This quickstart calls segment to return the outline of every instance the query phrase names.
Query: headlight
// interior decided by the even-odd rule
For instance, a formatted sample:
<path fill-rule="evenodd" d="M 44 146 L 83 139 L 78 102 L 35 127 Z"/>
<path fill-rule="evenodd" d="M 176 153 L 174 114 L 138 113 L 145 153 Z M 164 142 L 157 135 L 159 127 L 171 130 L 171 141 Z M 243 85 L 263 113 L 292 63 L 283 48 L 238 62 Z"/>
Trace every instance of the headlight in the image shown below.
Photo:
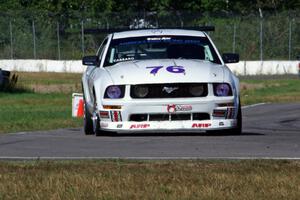
<path fill-rule="evenodd" d="M 214 95 L 217 96 L 232 96 L 232 91 L 230 85 L 227 83 L 214 83 L 213 85 L 214 91 Z"/>
<path fill-rule="evenodd" d="M 189 88 L 189 90 L 190 94 L 191 94 L 196 97 L 200 97 L 203 96 L 204 91 L 205 93 L 204 85 L 191 85 Z"/>
<path fill-rule="evenodd" d="M 116 99 L 123 98 L 124 96 L 125 86 L 121 85 L 111 85 L 113 86 L 108 86 L 105 92 L 104 98 Z"/>
<path fill-rule="evenodd" d="M 147 96 L 149 92 L 149 88 L 146 86 L 140 85 L 136 86 L 138 85 L 132 87 L 132 92 L 133 96 L 140 98 L 143 98 Z"/>

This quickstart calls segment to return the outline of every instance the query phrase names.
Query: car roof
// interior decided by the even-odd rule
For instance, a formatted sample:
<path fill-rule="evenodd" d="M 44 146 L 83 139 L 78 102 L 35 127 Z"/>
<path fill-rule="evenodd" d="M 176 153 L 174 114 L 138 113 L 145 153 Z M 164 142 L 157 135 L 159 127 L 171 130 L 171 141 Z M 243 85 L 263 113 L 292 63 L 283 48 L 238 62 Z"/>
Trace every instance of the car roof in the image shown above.
<path fill-rule="evenodd" d="M 143 30 L 134 30 L 119 32 L 113 33 L 113 39 L 117 39 L 133 37 L 152 36 L 162 36 L 164 35 L 169 36 L 173 35 L 180 36 L 189 36 L 206 37 L 204 33 L 201 31 L 192 30 L 178 29 L 145 29 Z"/>

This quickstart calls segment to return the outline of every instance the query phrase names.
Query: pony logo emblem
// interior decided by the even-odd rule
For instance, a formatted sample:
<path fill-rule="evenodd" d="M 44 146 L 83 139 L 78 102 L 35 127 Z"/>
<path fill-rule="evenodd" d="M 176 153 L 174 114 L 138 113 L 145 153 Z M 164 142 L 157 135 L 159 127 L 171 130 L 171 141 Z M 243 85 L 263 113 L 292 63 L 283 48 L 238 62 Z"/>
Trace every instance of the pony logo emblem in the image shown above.
<path fill-rule="evenodd" d="M 167 86 L 163 87 L 162 91 L 164 91 L 169 94 L 170 94 L 174 91 L 180 89 L 177 87 L 165 87 Z"/>

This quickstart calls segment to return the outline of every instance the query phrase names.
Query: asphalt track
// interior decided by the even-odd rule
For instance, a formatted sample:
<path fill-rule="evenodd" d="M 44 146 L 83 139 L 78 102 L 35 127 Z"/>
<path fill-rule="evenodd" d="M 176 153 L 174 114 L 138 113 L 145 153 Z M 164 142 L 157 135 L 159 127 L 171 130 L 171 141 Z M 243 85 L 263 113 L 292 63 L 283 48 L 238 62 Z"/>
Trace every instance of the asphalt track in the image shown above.
<path fill-rule="evenodd" d="M 48 131 L 31 132 L 11 134 L 5 134 L 0 136 L 0 159 L 87 159 L 110 158 L 145 159 L 243 159 L 300 159 L 300 103 L 295 103 L 291 104 L 265 104 L 243 107 L 243 134 L 238 136 L 226 134 L 220 135 L 210 135 L 203 133 L 184 133 L 168 134 L 164 133 L 150 134 L 121 135 L 117 136 L 105 136 L 97 137 L 84 135 L 82 129 L 63 129 Z"/>

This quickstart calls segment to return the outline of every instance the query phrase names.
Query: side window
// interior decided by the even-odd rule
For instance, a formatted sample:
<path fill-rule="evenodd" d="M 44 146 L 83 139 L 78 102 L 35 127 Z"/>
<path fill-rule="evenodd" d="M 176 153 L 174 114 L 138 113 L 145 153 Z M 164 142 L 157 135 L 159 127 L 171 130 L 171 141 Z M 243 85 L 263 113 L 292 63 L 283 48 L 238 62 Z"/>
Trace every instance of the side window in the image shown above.
<path fill-rule="evenodd" d="M 213 56 L 210 50 L 210 47 L 207 45 L 204 46 L 205 56 L 205 60 L 214 61 Z"/>
<path fill-rule="evenodd" d="M 103 52 L 106 46 L 108 39 L 107 37 L 102 43 L 99 48 L 96 55 L 99 57 L 99 60 L 103 59 L 102 58 Z"/>

